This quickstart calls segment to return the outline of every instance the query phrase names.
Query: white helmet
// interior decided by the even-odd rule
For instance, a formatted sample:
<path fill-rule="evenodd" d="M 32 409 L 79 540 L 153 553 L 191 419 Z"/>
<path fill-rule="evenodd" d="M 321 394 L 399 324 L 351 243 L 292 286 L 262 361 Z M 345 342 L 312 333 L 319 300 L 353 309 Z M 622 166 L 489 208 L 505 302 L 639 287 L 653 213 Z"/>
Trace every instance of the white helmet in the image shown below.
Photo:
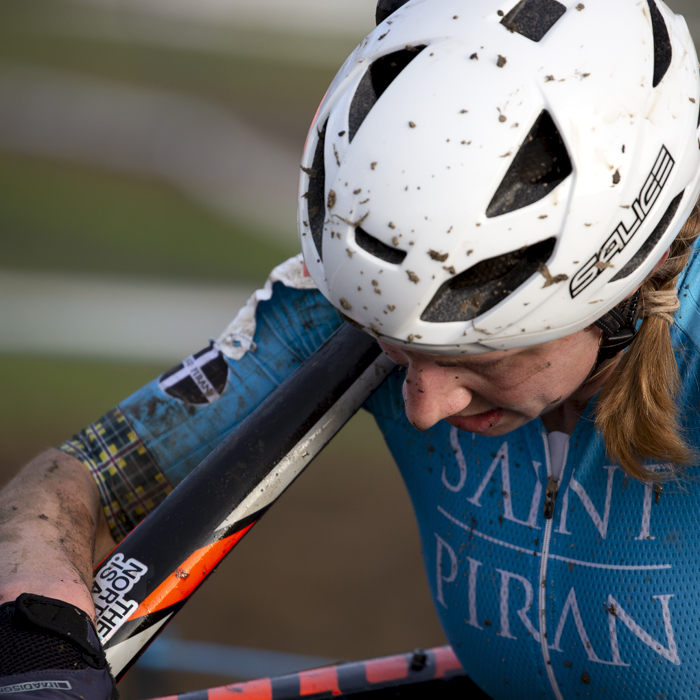
<path fill-rule="evenodd" d="M 300 186 L 299 225 L 306 266 L 322 293 L 350 320 L 390 342 L 428 353 L 468 354 L 530 345 L 569 335 L 592 324 L 634 291 L 669 247 L 700 194 L 699 84 L 697 56 L 685 22 L 658 0 L 456 0 L 392 0 L 398 8 L 375 29 L 345 62 L 320 106 L 305 146 Z"/>

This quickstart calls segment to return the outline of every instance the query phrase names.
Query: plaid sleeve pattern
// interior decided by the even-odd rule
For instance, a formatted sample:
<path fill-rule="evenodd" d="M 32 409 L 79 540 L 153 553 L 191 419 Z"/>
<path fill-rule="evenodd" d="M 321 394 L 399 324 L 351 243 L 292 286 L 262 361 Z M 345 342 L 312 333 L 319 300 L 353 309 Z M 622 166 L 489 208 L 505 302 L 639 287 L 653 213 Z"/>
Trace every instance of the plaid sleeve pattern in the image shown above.
<path fill-rule="evenodd" d="M 171 492 L 173 487 L 122 411 L 116 407 L 96 422 L 90 425 L 59 446 L 61 450 L 81 461 L 91 472 L 99 488 L 102 505 L 112 534 L 118 542 L 122 539 Z"/>

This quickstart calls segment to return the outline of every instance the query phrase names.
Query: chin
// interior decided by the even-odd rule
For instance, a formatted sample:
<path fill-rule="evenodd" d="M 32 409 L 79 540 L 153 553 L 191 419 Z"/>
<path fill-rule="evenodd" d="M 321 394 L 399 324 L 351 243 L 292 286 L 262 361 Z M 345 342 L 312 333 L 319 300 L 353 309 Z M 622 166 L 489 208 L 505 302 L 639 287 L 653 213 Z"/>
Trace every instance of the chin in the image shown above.
<path fill-rule="evenodd" d="M 529 421 L 523 421 L 516 424 L 502 424 L 477 433 L 486 437 L 497 437 L 509 434 L 517 429 Z"/>

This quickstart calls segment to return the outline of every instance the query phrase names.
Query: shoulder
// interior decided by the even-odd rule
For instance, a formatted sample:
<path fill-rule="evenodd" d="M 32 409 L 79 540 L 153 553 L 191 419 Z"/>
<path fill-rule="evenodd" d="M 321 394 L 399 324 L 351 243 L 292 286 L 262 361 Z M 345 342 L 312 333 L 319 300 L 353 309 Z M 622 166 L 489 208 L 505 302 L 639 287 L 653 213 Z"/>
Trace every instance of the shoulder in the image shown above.
<path fill-rule="evenodd" d="M 688 264 L 679 279 L 677 288 L 679 301 L 681 305 L 676 313 L 671 333 L 676 351 L 676 357 L 682 382 L 686 392 L 690 392 L 694 398 L 698 392 L 697 373 L 700 368 L 700 247 L 696 244 Z M 692 399 L 691 403 L 696 404 L 696 400 Z"/>
<path fill-rule="evenodd" d="M 257 351 L 260 346 L 271 340 L 271 335 L 284 344 L 296 355 L 304 359 L 317 349 L 342 322 L 336 310 L 320 293 L 304 268 L 302 256 L 298 255 L 281 264 L 272 271 L 264 286 L 255 292 L 218 339 L 217 343 L 223 353 L 231 360 L 241 360 L 248 352 Z"/>
<path fill-rule="evenodd" d="M 700 329 L 697 318 L 700 314 L 700 249 L 696 243 L 687 266 L 681 275 L 677 286 L 679 299 L 681 304 L 680 309 L 676 312 L 674 325 L 693 341 L 696 347 L 700 347 Z"/>

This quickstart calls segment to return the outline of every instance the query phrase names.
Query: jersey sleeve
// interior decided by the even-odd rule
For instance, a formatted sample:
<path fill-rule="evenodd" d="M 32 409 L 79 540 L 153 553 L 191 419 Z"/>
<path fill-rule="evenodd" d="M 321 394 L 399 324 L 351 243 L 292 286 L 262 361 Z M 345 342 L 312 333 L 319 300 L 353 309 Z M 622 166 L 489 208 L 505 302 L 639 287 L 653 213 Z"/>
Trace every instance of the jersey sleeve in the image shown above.
<path fill-rule="evenodd" d="M 76 458 L 90 470 L 98 486 L 104 511 L 114 538 L 120 540 L 148 514 L 250 413 L 334 332 L 342 322 L 335 310 L 302 274 L 302 265 L 300 256 L 276 268 L 264 289 L 256 292 L 222 336 L 148 384 L 58 447 Z"/>
<path fill-rule="evenodd" d="M 367 410 L 373 415 L 384 437 L 388 441 L 391 433 L 401 423 L 405 416 L 403 397 L 403 383 L 405 376 L 405 367 L 397 366 L 377 390 L 367 400 L 363 406 Z"/>

